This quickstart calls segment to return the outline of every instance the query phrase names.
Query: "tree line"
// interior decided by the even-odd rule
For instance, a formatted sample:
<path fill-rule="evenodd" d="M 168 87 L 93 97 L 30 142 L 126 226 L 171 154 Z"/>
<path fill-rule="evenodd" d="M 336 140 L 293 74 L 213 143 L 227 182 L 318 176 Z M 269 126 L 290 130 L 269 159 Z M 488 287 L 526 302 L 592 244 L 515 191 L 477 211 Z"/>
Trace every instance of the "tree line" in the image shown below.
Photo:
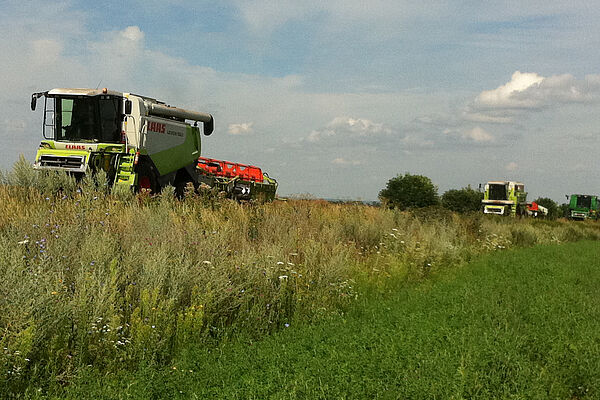
<path fill-rule="evenodd" d="M 483 195 L 481 191 L 473 189 L 470 185 L 461 189 L 450 189 L 439 196 L 437 188 L 428 177 L 421 175 L 414 175 L 408 173 L 389 179 L 385 188 L 380 191 L 379 198 L 382 203 L 392 208 L 398 208 L 403 210 L 435 206 L 441 206 L 452 211 L 460 213 L 476 212 L 481 210 Z M 563 216 L 568 205 L 564 204 L 560 206 L 550 198 L 540 197 L 534 202 L 548 209 L 548 218 L 554 219 Z"/>

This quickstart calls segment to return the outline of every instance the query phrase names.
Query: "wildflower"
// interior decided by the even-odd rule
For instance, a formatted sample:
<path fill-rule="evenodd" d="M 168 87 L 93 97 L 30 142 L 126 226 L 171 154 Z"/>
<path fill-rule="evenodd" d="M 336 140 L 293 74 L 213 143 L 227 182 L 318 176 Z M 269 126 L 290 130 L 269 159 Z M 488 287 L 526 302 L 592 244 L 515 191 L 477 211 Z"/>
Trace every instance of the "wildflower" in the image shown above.
<path fill-rule="evenodd" d="M 282 281 L 284 280 L 287 280 L 288 278 L 288 276 L 286 275 L 282 275 L 277 278 Z"/>
<path fill-rule="evenodd" d="M 289 323 L 285 323 L 284 325 L 287 329 L 290 325 Z"/>
<path fill-rule="evenodd" d="M 53 291 L 52 290 L 51 295 L 56 295 L 59 293 L 55 291 Z"/>

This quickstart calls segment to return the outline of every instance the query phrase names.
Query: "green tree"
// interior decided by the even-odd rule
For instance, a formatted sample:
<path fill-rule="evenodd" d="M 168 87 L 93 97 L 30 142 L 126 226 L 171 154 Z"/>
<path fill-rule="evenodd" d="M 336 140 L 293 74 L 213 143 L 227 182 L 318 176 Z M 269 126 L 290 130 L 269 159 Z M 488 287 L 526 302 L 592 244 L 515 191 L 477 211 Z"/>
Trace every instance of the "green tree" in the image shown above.
<path fill-rule="evenodd" d="M 452 189 L 447 191 L 442 195 L 441 200 L 442 206 L 452 211 L 463 213 L 478 211 L 481 209 L 481 201 L 483 198 L 483 192 L 472 189 L 469 184 L 466 188 L 458 189 Z"/>
<path fill-rule="evenodd" d="M 558 209 L 559 217 L 565 217 L 565 218 L 569 216 L 569 203 L 564 203 L 560 205 Z"/>
<path fill-rule="evenodd" d="M 412 175 L 407 173 L 404 175 L 399 175 L 389 180 L 385 188 L 380 191 L 379 196 L 381 201 L 391 207 L 397 207 L 401 209 L 420 208 L 439 204 L 437 188 L 428 177 L 420 175 Z"/>
<path fill-rule="evenodd" d="M 561 216 L 558 204 L 556 202 L 549 198 L 540 197 L 535 200 L 534 200 L 537 204 L 547 208 L 548 209 L 548 213 L 547 218 L 551 219 L 555 219 Z"/>

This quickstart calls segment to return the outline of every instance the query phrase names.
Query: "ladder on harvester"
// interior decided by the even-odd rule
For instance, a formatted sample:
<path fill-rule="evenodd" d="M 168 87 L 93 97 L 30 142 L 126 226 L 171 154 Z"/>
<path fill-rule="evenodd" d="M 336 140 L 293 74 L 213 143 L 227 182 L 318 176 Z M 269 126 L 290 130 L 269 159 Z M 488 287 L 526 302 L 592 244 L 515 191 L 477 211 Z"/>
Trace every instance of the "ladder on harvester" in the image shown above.
<path fill-rule="evenodd" d="M 134 171 L 134 162 L 135 156 L 132 154 L 123 154 L 119 156 L 117 161 L 115 179 L 115 185 L 121 185 L 130 187 L 136 185 L 136 174 Z"/>

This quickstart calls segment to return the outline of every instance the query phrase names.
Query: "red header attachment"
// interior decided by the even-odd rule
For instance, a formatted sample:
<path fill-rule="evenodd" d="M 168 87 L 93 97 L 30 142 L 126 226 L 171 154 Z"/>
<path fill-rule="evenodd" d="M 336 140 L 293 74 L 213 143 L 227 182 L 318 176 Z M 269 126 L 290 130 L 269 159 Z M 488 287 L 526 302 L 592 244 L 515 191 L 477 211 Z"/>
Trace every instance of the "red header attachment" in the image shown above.
<path fill-rule="evenodd" d="M 243 180 L 258 182 L 263 182 L 263 175 L 262 171 L 259 167 L 243 164 L 201 157 L 198 160 L 198 169 L 202 170 L 205 174 L 220 176 L 230 178 L 238 177 Z"/>

